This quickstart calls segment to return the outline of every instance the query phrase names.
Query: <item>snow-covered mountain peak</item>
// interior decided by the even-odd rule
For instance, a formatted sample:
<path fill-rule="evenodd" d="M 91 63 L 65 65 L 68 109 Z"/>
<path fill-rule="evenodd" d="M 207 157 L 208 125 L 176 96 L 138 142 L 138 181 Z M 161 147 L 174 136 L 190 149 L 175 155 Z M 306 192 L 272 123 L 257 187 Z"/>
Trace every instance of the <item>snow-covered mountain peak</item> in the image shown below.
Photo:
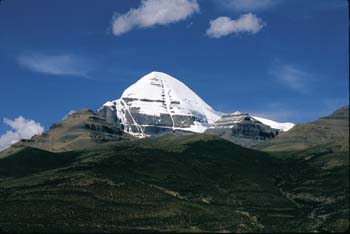
<path fill-rule="evenodd" d="M 127 88 L 123 93 L 121 97 L 128 98 L 142 98 L 146 97 L 147 98 L 158 97 L 159 95 L 159 90 L 161 89 L 161 85 L 165 83 L 172 83 L 177 82 L 182 83 L 173 77 L 167 74 L 166 73 L 153 71 L 146 75 L 141 78 L 132 85 Z M 155 93 L 151 91 L 156 91 Z"/>
<path fill-rule="evenodd" d="M 106 102 L 100 110 L 102 114 L 112 121 L 118 121 L 124 129 L 124 131 L 138 137 L 152 136 L 165 134 L 170 132 L 175 133 L 183 133 L 194 132 L 201 133 L 214 124 L 223 114 L 214 110 L 193 91 L 183 83 L 174 77 L 162 72 L 154 71 L 144 76 L 129 87 L 124 91 L 119 99 L 112 101 Z M 273 128 L 286 131 L 295 125 L 289 123 L 280 123 L 270 120 L 252 116 L 255 119 Z M 237 111 L 229 115 L 229 116 L 239 122 L 250 116 Z"/>
<path fill-rule="evenodd" d="M 124 125 L 128 133 L 134 133 L 137 128 L 136 136 L 145 136 L 150 134 L 145 133 L 145 127 L 147 132 L 150 128 L 165 129 L 175 131 L 204 132 L 208 126 L 220 118 L 220 113 L 215 111 L 193 91 L 183 83 L 175 78 L 165 73 L 154 71 L 144 76 L 124 91 L 120 99 L 110 102 L 105 103 L 104 106 L 110 107 L 114 106 L 118 117 Z"/>
<path fill-rule="evenodd" d="M 183 83 L 175 78 L 163 72 L 151 72 L 140 79 L 124 91 L 121 98 L 133 100 L 135 102 L 131 106 L 140 107 L 140 112 L 147 114 L 159 116 L 162 113 L 167 113 L 171 115 L 194 115 L 206 119 L 210 125 L 221 116 L 216 112 L 194 92 Z"/>

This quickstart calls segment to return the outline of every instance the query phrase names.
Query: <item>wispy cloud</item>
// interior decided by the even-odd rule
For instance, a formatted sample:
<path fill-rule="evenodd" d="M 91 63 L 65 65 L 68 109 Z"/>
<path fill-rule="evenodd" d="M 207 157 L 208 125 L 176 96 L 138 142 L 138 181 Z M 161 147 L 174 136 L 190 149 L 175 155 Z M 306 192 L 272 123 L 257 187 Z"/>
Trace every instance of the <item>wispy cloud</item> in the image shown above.
<path fill-rule="evenodd" d="M 226 9 L 228 9 L 236 11 L 255 11 L 268 9 L 278 4 L 281 0 L 214 0 L 215 2 L 220 4 L 220 6 Z"/>
<path fill-rule="evenodd" d="M 269 71 L 269 72 L 273 77 L 278 82 L 292 90 L 301 94 L 308 95 L 311 93 L 312 89 L 310 85 L 312 81 L 314 76 L 313 74 L 303 70 L 295 65 L 289 64 L 274 64 L 270 70 Z"/>
<path fill-rule="evenodd" d="M 78 77 L 89 78 L 88 74 L 92 68 L 91 64 L 88 60 L 83 58 L 79 56 L 68 54 L 52 55 L 37 53 L 25 53 L 18 56 L 17 60 L 20 66 L 21 66 L 32 71 L 41 73 L 46 74 L 60 76 L 74 76 Z"/>
<path fill-rule="evenodd" d="M 210 21 L 210 25 L 206 32 L 206 33 L 209 37 L 218 38 L 232 34 L 243 33 L 249 33 L 254 34 L 258 32 L 266 25 L 262 20 L 255 15 L 251 13 L 247 13 L 249 14 L 245 14 L 241 15 L 238 19 L 234 20 L 229 17 L 222 16 L 217 18 L 217 19 Z"/>
<path fill-rule="evenodd" d="M 40 123 L 38 123 L 33 120 L 26 119 L 21 116 L 13 120 L 5 118 L 4 118 L 3 122 L 12 128 L 13 129 L 6 132 L 6 133 L 0 136 L 0 151 L 1 151 L 9 147 L 13 144 L 21 140 L 22 139 L 29 139 L 33 136 L 36 135 L 41 134 L 44 130 Z"/>
<path fill-rule="evenodd" d="M 113 19 L 112 27 L 114 35 L 118 36 L 138 27 L 143 28 L 151 27 L 157 25 L 165 25 L 183 20 L 189 17 L 195 13 L 199 11 L 199 6 L 196 0 L 142 0 L 140 6 L 135 9 L 131 9 L 126 13 L 118 16 Z"/>

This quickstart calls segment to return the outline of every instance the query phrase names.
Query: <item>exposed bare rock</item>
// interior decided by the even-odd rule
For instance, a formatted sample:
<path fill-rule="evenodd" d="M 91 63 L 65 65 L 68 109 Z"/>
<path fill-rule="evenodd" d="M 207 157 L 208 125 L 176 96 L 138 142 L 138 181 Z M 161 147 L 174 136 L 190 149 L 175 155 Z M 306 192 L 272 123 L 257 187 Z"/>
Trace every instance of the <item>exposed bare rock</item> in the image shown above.
<path fill-rule="evenodd" d="M 263 141 L 269 140 L 273 138 L 279 134 L 279 130 L 266 125 L 257 120 L 251 116 L 247 114 L 243 114 L 239 112 L 235 112 L 235 113 L 224 115 L 210 127 L 206 131 L 206 133 L 209 134 L 217 135 L 235 143 L 241 145 L 248 147 L 255 145 Z"/>

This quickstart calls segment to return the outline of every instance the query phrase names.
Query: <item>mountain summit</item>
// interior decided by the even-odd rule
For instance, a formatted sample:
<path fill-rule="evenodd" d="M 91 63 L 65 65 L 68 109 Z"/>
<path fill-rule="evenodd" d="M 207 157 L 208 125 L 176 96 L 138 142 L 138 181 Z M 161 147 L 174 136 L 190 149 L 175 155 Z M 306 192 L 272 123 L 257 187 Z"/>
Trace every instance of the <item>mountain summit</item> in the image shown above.
<path fill-rule="evenodd" d="M 214 110 L 194 92 L 182 82 L 167 74 L 160 72 L 151 72 L 140 79 L 124 91 L 120 99 L 105 103 L 100 110 L 104 110 L 109 109 L 115 112 L 124 127 L 124 131 L 135 136 L 142 137 L 153 135 L 165 134 L 170 132 L 179 133 L 193 132 L 200 133 L 204 132 L 210 125 L 220 118 L 220 114 Z"/>
<path fill-rule="evenodd" d="M 171 133 L 176 134 L 202 133 L 210 127 L 215 125 L 217 121 L 221 121 L 222 113 L 217 112 L 204 101 L 199 96 L 183 83 L 175 78 L 165 73 L 153 71 L 140 79 L 125 90 L 119 99 L 106 102 L 98 111 L 99 116 L 106 119 L 110 123 L 115 123 L 123 128 L 124 132 L 132 135 L 138 137 L 157 136 Z M 252 116 L 255 120 L 254 121 L 279 131 L 287 131 L 295 125 L 291 123 L 279 123 L 268 119 Z"/>

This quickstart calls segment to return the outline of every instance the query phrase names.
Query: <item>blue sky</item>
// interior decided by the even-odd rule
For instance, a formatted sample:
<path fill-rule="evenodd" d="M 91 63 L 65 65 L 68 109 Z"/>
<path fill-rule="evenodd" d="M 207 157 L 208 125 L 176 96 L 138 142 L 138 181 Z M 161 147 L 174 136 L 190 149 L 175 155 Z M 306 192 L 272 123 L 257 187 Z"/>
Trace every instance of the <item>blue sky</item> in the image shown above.
<path fill-rule="evenodd" d="M 347 2 L 343 0 L 245 0 L 177 0 L 176 7 L 161 0 L 128 1 L 110 0 L 62 0 L 58 1 L 36 0 L 4 0 L 0 6 L 0 118 L 14 119 L 20 116 L 40 123 L 47 129 L 52 123 L 60 120 L 67 112 L 85 107 L 95 110 L 108 100 L 119 98 L 123 90 L 144 75 L 154 70 L 165 72 L 184 82 L 216 110 L 224 112 L 242 111 L 281 121 L 286 121 L 298 123 L 311 121 L 323 116 L 348 103 L 348 25 Z M 157 16 L 161 7 L 168 8 L 169 14 Z M 8 125 L 0 123 L 0 135 L 9 129 Z"/>

